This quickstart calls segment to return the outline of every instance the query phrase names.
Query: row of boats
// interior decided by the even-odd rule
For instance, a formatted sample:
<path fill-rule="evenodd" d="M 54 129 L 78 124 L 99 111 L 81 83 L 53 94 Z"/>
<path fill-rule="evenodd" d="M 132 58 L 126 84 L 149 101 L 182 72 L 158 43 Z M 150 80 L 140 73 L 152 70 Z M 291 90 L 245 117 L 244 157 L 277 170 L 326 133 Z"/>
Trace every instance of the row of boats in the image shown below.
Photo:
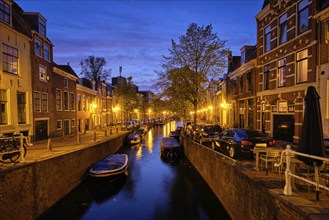
<path fill-rule="evenodd" d="M 128 154 L 121 154 L 117 153 L 119 154 L 114 154 L 106 158 L 95 163 L 89 170 L 89 175 L 92 177 L 107 177 L 116 176 L 122 174 L 126 172 L 128 167 Z M 181 127 L 178 127 L 176 130 L 171 132 L 169 137 L 165 137 L 161 139 L 160 144 L 160 154 L 161 158 L 168 161 L 172 161 L 176 160 L 181 156 L 182 152 L 181 144 L 179 140 L 180 136 Z M 135 144 L 140 143 L 143 137 L 147 133 L 147 128 L 143 127 L 135 131 L 127 137 L 127 142 L 130 144 Z"/>

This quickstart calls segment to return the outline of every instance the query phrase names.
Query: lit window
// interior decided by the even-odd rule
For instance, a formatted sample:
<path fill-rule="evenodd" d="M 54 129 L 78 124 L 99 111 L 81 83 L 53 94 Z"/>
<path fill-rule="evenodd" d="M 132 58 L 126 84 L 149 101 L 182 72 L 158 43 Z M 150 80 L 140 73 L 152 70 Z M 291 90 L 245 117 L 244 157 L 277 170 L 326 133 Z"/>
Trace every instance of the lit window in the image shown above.
<path fill-rule="evenodd" d="M 279 22 L 279 27 L 280 25 L 279 29 L 280 33 L 279 34 L 279 44 L 281 44 L 287 41 L 287 13 L 286 13 L 280 17 Z"/>
<path fill-rule="evenodd" d="M 278 87 L 282 87 L 286 86 L 286 58 L 284 58 L 279 60 L 278 73 L 278 79 L 279 77 L 278 83 Z"/>
<path fill-rule="evenodd" d="M 307 49 L 297 53 L 297 83 L 302 83 L 307 81 L 308 61 L 308 51 Z"/>
<path fill-rule="evenodd" d="M 7 95 L 6 90 L 4 90 L 0 89 L 0 124 L 7 124 Z"/>
<path fill-rule="evenodd" d="M 2 45 L 3 55 L 3 62 L 2 60 L 3 67 L 3 71 L 8 73 L 17 74 L 18 66 L 18 50 L 15 48 L 5 44 Z"/>
<path fill-rule="evenodd" d="M 60 89 L 56 89 L 56 110 L 58 111 L 62 111 L 62 91 Z"/>
<path fill-rule="evenodd" d="M 34 39 L 35 49 L 35 54 L 41 57 L 41 41 L 37 38 Z"/>
<path fill-rule="evenodd" d="M 266 27 L 264 33 L 264 52 L 268 52 L 271 48 L 271 32 L 270 25 Z"/>
<path fill-rule="evenodd" d="M 46 37 L 46 22 L 43 18 L 39 17 L 39 31 L 40 35 L 43 35 L 41 36 Z"/>
<path fill-rule="evenodd" d="M 25 93 L 17 92 L 17 102 L 18 118 L 18 122 L 19 124 L 23 124 L 26 123 L 26 95 Z"/>
<path fill-rule="evenodd" d="M 3 1 L 0 1 L 0 20 L 8 24 L 10 24 L 10 6 Z"/>
<path fill-rule="evenodd" d="M 264 90 L 268 90 L 269 89 L 270 75 L 270 67 L 269 65 L 265 65 L 264 68 L 264 73 L 263 88 Z"/>
<path fill-rule="evenodd" d="M 43 52 L 44 56 L 44 59 L 48 61 L 50 60 L 49 51 L 49 46 L 46 44 L 44 44 L 44 48 Z"/>
<path fill-rule="evenodd" d="M 308 15 L 309 17 L 308 8 L 308 0 L 302 0 L 298 5 L 298 34 L 300 34 L 308 30 L 309 23 L 308 22 Z"/>
<path fill-rule="evenodd" d="M 40 92 L 36 91 L 35 92 L 34 90 L 33 95 L 34 111 L 39 112 L 40 110 L 40 105 L 41 107 L 40 102 Z"/>
<path fill-rule="evenodd" d="M 48 94 L 46 93 L 41 93 L 41 111 L 47 112 L 48 110 Z"/>
<path fill-rule="evenodd" d="M 45 81 L 47 81 L 47 76 L 46 67 L 45 67 L 41 65 L 39 65 L 39 76 L 40 80 Z"/>
<path fill-rule="evenodd" d="M 69 93 L 66 91 L 64 91 L 64 110 L 67 111 L 69 110 Z"/>
<path fill-rule="evenodd" d="M 77 99 L 78 102 L 78 111 L 81 111 L 82 109 L 81 96 L 79 93 L 77 98 L 78 100 Z"/>

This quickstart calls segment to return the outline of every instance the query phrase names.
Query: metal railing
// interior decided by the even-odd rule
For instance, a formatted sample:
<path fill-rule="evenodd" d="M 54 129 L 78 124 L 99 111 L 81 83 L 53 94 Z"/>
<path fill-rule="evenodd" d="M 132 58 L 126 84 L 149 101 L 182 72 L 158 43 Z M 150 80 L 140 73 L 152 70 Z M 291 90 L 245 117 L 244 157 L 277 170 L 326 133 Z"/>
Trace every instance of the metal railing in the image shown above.
<path fill-rule="evenodd" d="M 310 180 L 294 174 L 292 173 L 290 168 L 291 166 L 291 158 L 293 155 L 297 155 L 314 159 L 324 161 L 324 162 L 329 164 L 329 158 L 327 158 L 311 155 L 298 152 L 291 150 L 291 146 L 287 145 L 286 149 L 282 151 L 280 159 L 280 162 L 273 165 L 276 167 L 281 167 L 283 163 L 283 155 L 286 154 L 285 160 L 286 160 L 285 180 L 285 184 L 283 192 L 284 195 L 292 195 L 291 177 L 298 179 L 315 186 L 317 195 L 317 201 L 319 197 L 319 188 L 329 191 L 329 187 L 320 184 L 319 177 L 319 167 L 315 165 L 314 164 L 314 169 L 315 181 Z"/>

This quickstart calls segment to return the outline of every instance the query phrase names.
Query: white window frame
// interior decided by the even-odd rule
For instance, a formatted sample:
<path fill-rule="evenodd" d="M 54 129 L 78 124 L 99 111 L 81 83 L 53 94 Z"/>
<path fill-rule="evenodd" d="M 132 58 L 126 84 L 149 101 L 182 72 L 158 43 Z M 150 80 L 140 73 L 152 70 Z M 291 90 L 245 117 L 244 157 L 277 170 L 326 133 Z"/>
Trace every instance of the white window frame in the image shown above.
<path fill-rule="evenodd" d="M 39 65 L 39 79 L 42 81 L 47 82 L 47 68 L 44 66 L 40 64 Z"/>
<path fill-rule="evenodd" d="M 63 121 L 61 120 L 57 120 L 56 122 L 56 126 L 57 130 L 62 130 L 63 126 Z"/>
<path fill-rule="evenodd" d="M 271 50 L 271 25 L 268 25 L 268 26 L 264 28 L 264 53 L 265 53 Z M 267 43 L 269 43 L 269 48 L 267 48 Z M 267 39 L 267 36 L 269 36 L 269 39 Z"/>
<path fill-rule="evenodd" d="M 75 111 L 76 110 L 75 103 L 75 95 L 72 91 L 70 94 L 71 95 L 70 102 L 70 107 L 71 111 Z"/>
<path fill-rule="evenodd" d="M 286 58 L 281 58 L 283 59 L 278 60 L 278 88 L 285 87 L 286 85 Z"/>
<path fill-rule="evenodd" d="M 40 107 L 42 112 L 48 112 L 48 93 L 42 92 L 41 94 L 41 98 L 40 101 L 41 99 L 41 103 Z M 46 103 L 46 109 L 43 109 L 43 105 L 45 101 Z M 46 99 L 43 98 L 43 95 L 45 95 Z"/>
<path fill-rule="evenodd" d="M 40 39 L 36 37 L 34 39 L 34 44 L 35 54 L 40 57 L 42 57 L 42 43 Z"/>
<path fill-rule="evenodd" d="M 33 94 L 33 103 L 34 111 L 36 112 L 40 112 L 41 110 L 41 93 L 38 91 L 34 91 Z"/>
<path fill-rule="evenodd" d="M 296 53 L 296 84 L 299 84 L 307 82 L 308 78 L 308 49 L 307 49 L 300 51 Z M 302 75 L 301 77 L 300 70 L 300 66 L 299 64 L 303 65 L 304 61 L 306 64 L 306 66 L 302 73 Z M 303 52 L 306 52 L 306 56 L 299 57 L 300 54 L 301 56 Z"/>
<path fill-rule="evenodd" d="M 301 0 L 297 5 L 297 35 L 304 33 L 305 31 L 309 30 L 309 18 L 308 20 L 309 14 L 309 0 Z M 300 17 L 301 13 L 305 12 L 306 10 L 307 12 L 307 25 L 306 29 L 301 29 L 300 25 L 301 19 L 300 21 L 301 15 Z M 301 9 L 300 7 L 301 5 Z"/>
<path fill-rule="evenodd" d="M 43 54 L 44 60 L 49 61 L 50 61 L 50 46 L 48 44 L 44 43 L 43 46 Z"/>
<path fill-rule="evenodd" d="M 55 102 L 56 106 L 56 110 L 58 111 L 62 111 L 63 107 L 62 109 L 62 90 L 57 88 L 56 89 L 55 96 L 56 104 Z M 58 94 L 57 92 L 59 92 L 59 97 L 57 96 Z"/>
<path fill-rule="evenodd" d="M 70 101 L 69 95 L 70 97 L 70 93 L 68 91 L 64 91 L 63 99 L 64 105 L 64 111 L 69 111 L 70 107 L 70 103 L 69 99 Z"/>
<path fill-rule="evenodd" d="M 284 13 L 284 14 L 280 16 L 279 21 L 279 25 L 278 32 L 279 30 L 278 37 L 279 45 L 283 44 L 283 43 L 287 42 L 288 23 L 287 22 L 287 13 Z"/>
<path fill-rule="evenodd" d="M 75 119 L 71 119 L 71 127 L 74 128 L 76 126 L 75 121 Z"/>
<path fill-rule="evenodd" d="M 18 73 L 18 49 L 11 46 L 3 43 L 2 46 L 2 71 L 8 73 L 14 74 L 17 75 Z"/>

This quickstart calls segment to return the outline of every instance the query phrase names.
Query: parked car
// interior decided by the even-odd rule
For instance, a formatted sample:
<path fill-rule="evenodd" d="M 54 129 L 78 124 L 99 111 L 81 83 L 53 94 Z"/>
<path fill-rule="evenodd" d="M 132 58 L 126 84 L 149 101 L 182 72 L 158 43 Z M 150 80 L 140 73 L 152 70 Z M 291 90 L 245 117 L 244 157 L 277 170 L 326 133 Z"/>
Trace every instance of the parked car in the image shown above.
<path fill-rule="evenodd" d="M 218 125 L 215 125 L 211 124 L 213 125 L 205 125 L 199 126 L 199 128 L 195 130 L 194 135 L 194 140 L 200 142 L 200 144 L 202 144 L 206 142 L 210 142 L 211 143 L 214 138 L 218 137 L 221 132 L 222 132 L 222 128 Z"/>
<path fill-rule="evenodd" d="M 225 154 L 231 157 L 236 159 L 240 156 L 253 156 L 253 151 L 251 150 L 255 147 L 275 147 L 276 143 L 273 139 L 268 137 L 263 133 L 259 131 L 250 129 L 225 129 L 219 136 L 219 137 L 214 139 L 211 145 L 213 149 L 216 149 Z"/>
<path fill-rule="evenodd" d="M 134 128 L 134 122 L 130 121 L 128 121 L 122 124 L 122 129 L 125 129 L 130 130 Z"/>

